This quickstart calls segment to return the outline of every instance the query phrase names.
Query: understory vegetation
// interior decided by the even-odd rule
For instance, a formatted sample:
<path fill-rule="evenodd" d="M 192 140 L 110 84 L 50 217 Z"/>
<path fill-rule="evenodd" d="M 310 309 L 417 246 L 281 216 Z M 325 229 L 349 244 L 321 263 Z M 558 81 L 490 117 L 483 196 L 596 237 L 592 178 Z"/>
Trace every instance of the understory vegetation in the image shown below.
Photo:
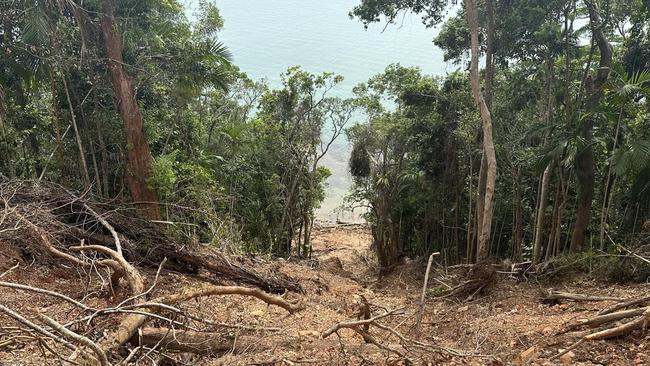
<path fill-rule="evenodd" d="M 395 64 L 356 88 L 350 100 L 330 96 L 343 77 L 329 73 L 316 75 L 295 66 L 285 71 L 278 89 L 248 78 L 233 65 L 228 48 L 217 39 L 224 22 L 214 4 L 202 1 L 190 21 L 180 3 L 161 1 L 130 2 L 105 0 L 90 3 L 13 1 L 1 9 L 0 86 L 0 172 L 10 178 L 52 181 L 99 197 L 135 202 L 145 217 L 177 224 L 170 228 L 188 233 L 196 240 L 235 250 L 308 255 L 315 213 L 325 195 L 329 171 L 320 162 L 336 139 L 347 137 L 353 147 L 349 168 L 356 181 L 345 206 L 362 209 L 371 227 L 382 268 L 389 268 L 401 255 L 416 256 L 441 250 L 447 263 L 474 262 L 488 256 L 540 262 L 567 252 L 622 250 L 616 245 L 634 242 L 650 214 L 650 109 L 647 99 L 650 88 L 650 49 L 648 4 L 641 1 L 568 1 L 470 2 L 446 17 L 445 2 L 363 1 L 350 14 L 366 24 L 377 21 L 394 22 L 399 12 L 419 12 L 428 26 L 441 26 L 434 43 L 444 51 L 445 59 L 459 68 L 445 77 L 424 75 L 416 68 Z M 476 68 L 476 79 L 485 79 L 481 88 L 474 88 L 471 76 Z M 469 56 L 472 61 L 469 72 L 463 70 Z M 479 74 L 478 57 L 486 66 Z"/>
<path fill-rule="evenodd" d="M 450 72 L 436 76 L 396 63 L 350 90 L 341 91 L 344 76 L 292 66 L 282 73 L 277 86 L 247 77 L 219 37 L 225 23 L 215 3 L 199 0 L 192 15 L 179 0 L 0 0 L 0 295 L 0 360 L 88 365 L 291 364 L 490 364 L 573 363 L 575 358 L 607 364 L 648 359 L 643 341 L 633 338 L 650 320 L 650 181 L 650 0 L 360 0 L 348 15 L 367 27 L 372 23 L 397 24 L 409 13 L 438 31 L 433 43 L 442 50 Z M 326 157 L 346 139 L 350 149 L 348 167 L 353 183 L 340 209 L 360 212 L 367 223 L 317 224 L 317 211 L 329 193 Z M 610 339 L 593 352 L 580 345 Z M 554 307 L 562 302 L 589 302 L 597 305 Z M 562 290 L 540 288 L 555 283 L 572 282 Z M 476 298 L 504 293 L 477 304 Z M 427 301 L 436 302 L 436 310 L 427 312 Z"/>
<path fill-rule="evenodd" d="M 356 89 L 357 100 L 367 115 L 367 123 L 352 127 L 348 134 L 354 146 L 349 164 L 356 183 L 349 200 L 351 206 L 368 203 L 368 217 L 383 266 L 390 266 L 401 255 L 421 255 L 440 250 L 448 263 L 473 262 L 489 256 L 539 263 L 562 254 L 599 251 L 627 255 L 624 245 L 648 244 L 642 226 L 650 217 L 650 66 L 649 9 L 646 1 L 494 1 L 465 1 L 459 12 L 442 21 L 445 1 L 364 1 L 350 14 L 366 22 L 399 22 L 398 12 L 423 13 L 423 21 L 430 26 L 443 23 L 434 42 L 444 51 L 446 59 L 462 67 L 470 54 L 485 61 L 479 107 L 467 71 L 455 71 L 444 77 L 425 76 L 417 69 L 394 65 Z M 478 8 L 477 28 L 472 29 L 468 7 Z M 485 117 L 491 119 L 489 134 L 494 146 L 485 145 Z M 495 149 L 496 167 L 486 165 L 487 151 Z M 477 31 L 477 50 L 470 50 L 472 31 Z M 488 241 L 480 242 L 486 224 L 490 227 Z M 488 206 L 485 193 L 495 194 Z M 488 174 L 494 168 L 491 184 Z"/>

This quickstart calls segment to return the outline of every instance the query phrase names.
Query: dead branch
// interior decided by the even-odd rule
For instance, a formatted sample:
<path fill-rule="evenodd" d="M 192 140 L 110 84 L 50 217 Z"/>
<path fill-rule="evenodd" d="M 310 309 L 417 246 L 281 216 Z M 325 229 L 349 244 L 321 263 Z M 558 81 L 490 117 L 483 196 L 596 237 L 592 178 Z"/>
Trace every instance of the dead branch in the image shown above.
<path fill-rule="evenodd" d="M 30 286 L 8 282 L 0 281 L 0 287 L 7 287 L 22 290 L 38 293 L 44 294 L 61 299 L 74 305 L 84 310 L 89 311 L 93 311 L 95 310 L 82 303 L 67 296 L 60 293 L 48 290 Z"/>
<path fill-rule="evenodd" d="M 58 336 L 52 333 L 40 326 L 30 321 L 22 316 L 16 312 L 1 304 L 0 305 L 0 311 L 6 314 L 13 319 L 19 323 L 40 334 L 44 336 L 52 339 L 62 344 L 67 348 L 75 351 L 78 349 L 74 345 Z"/>
<path fill-rule="evenodd" d="M 122 257 L 122 248 L 120 239 L 120 235 L 116 231 L 111 224 L 107 221 L 100 215 L 91 208 L 88 204 L 84 203 L 83 205 L 85 209 L 103 225 L 111 234 L 114 240 L 116 251 Z"/>
<path fill-rule="evenodd" d="M 360 320 L 339 322 L 326 330 L 322 332 L 320 338 L 324 339 L 344 328 L 353 329 L 363 325 L 372 324 L 378 320 L 382 319 L 395 314 L 404 309 L 394 309 L 396 310 L 389 311 L 383 314 L 367 319 Z"/>
<path fill-rule="evenodd" d="M 81 260 L 74 256 L 57 249 L 51 242 L 48 237 L 48 234 L 40 227 L 31 222 L 25 216 L 15 211 L 13 213 L 19 220 L 26 223 L 30 228 L 39 238 L 44 249 L 52 255 L 58 258 L 64 259 L 74 264 L 84 267 L 89 267 L 93 265 L 93 263 Z M 120 277 L 122 273 L 122 268 L 118 262 L 113 260 L 100 260 L 95 262 L 96 265 L 107 267 L 113 270 L 115 274 L 119 274 L 116 278 Z"/>
<path fill-rule="evenodd" d="M 95 355 L 101 366 L 110 366 L 109 362 L 106 355 L 98 345 L 89 339 L 83 336 L 71 331 L 60 324 L 54 320 L 46 316 L 47 315 L 40 314 L 39 317 L 43 322 L 47 324 L 59 333 L 66 338 L 70 340 L 81 344 L 91 349 Z"/>
<path fill-rule="evenodd" d="M 645 328 L 650 320 L 650 308 L 646 308 L 640 317 L 636 319 L 611 328 L 592 333 L 585 336 L 568 348 L 549 359 L 552 361 L 558 358 L 582 344 L 588 341 L 601 340 L 622 336 L 630 333 L 636 330 Z"/>
<path fill-rule="evenodd" d="M 641 329 L 646 327 L 648 322 L 650 319 L 650 308 L 646 308 L 642 315 L 636 319 L 626 323 L 620 325 L 613 328 L 603 330 L 589 335 L 585 337 L 588 340 L 601 340 L 616 337 L 627 334 L 635 330 Z"/>
<path fill-rule="evenodd" d="M 224 336 L 218 333 L 199 332 L 162 328 L 143 328 L 139 336 L 133 338 L 132 342 L 140 346 L 154 346 L 158 345 L 169 350 L 202 354 L 207 354 L 231 352 L 238 353 L 245 351 L 249 351 L 253 348 L 271 348 L 267 345 L 262 345 L 257 337 L 237 337 L 236 341 L 232 338 Z"/>
<path fill-rule="evenodd" d="M 428 284 L 430 270 L 433 262 L 434 257 L 441 254 L 438 252 L 433 252 L 429 257 L 425 273 L 425 276 L 421 296 L 418 314 L 417 317 L 415 333 L 416 331 L 416 339 L 419 339 L 421 323 L 422 318 L 424 310 L 425 304 L 426 291 Z"/>
<path fill-rule="evenodd" d="M 591 326 L 593 327 L 610 322 L 617 321 L 623 319 L 630 318 L 642 315 L 649 308 L 641 308 L 637 309 L 626 310 L 597 316 L 591 318 L 583 319 L 578 320 L 572 327 L 585 326 Z"/>
<path fill-rule="evenodd" d="M 617 304 L 598 313 L 599 315 L 603 315 L 612 313 L 618 310 L 627 308 L 631 306 L 638 305 L 650 301 L 650 294 L 639 298 L 632 299 L 628 301 L 620 303 Z"/>
<path fill-rule="evenodd" d="M 16 264 L 7 270 L 0 274 L 0 279 L 7 275 L 8 274 L 12 271 L 19 267 L 20 263 L 21 262 L 17 262 Z"/>
<path fill-rule="evenodd" d="M 180 302 L 207 296 L 220 295 L 238 295 L 255 297 L 269 304 L 278 306 L 286 310 L 290 313 L 294 313 L 303 309 L 304 307 L 299 303 L 291 303 L 279 297 L 271 295 L 258 289 L 238 286 L 207 286 L 200 289 L 195 289 L 183 293 L 170 295 L 163 297 L 158 301 L 167 304 L 175 304 Z"/>
<path fill-rule="evenodd" d="M 118 263 L 124 273 L 130 288 L 134 295 L 138 295 L 144 291 L 143 279 L 137 270 L 131 264 L 127 262 L 121 254 L 107 247 L 95 245 L 89 245 L 83 246 L 74 246 L 69 248 L 70 250 L 77 251 L 95 251 L 112 257 L 114 261 Z"/>
<path fill-rule="evenodd" d="M 560 300 L 567 299 L 565 300 L 584 301 L 622 301 L 623 299 L 617 297 L 599 296 L 579 294 L 570 293 L 566 292 L 558 291 L 551 289 L 542 292 L 542 298 L 545 300 Z"/>
<path fill-rule="evenodd" d="M 147 320 L 147 314 L 139 313 L 131 313 L 125 317 L 114 331 L 108 334 L 100 344 L 103 351 L 108 353 L 123 345 L 135 334 L 137 330 Z M 136 269 L 124 259 L 124 257 L 115 251 L 106 247 L 91 245 L 85 246 L 71 247 L 70 250 L 85 251 L 93 250 L 112 257 L 114 261 L 118 263 L 124 273 L 132 293 L 135 297 L 134 302 L 137 304 L 145 301 L 140 297 L 135 296 L 141 294 L 144 290 L 144 285 L 142 277 Z"/>

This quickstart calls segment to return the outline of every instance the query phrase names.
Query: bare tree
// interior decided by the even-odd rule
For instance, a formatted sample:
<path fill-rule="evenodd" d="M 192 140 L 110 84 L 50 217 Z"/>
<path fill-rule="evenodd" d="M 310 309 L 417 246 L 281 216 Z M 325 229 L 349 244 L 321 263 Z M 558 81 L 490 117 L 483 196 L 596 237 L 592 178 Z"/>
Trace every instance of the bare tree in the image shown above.
<path fill-rule="evenodd" d="M 491 114 L 480 86 L 478 65 L 479 57 L 479 39 L 478 12 L 475 0 L 465 0 L 466 14 L 470 32 L 471 47 L 470 80 L 473 97 L 481 115 L 483 139 L 483 153 L 485 164 L 481 169 L 485 175 L 484 186 L 480 186 L 484 179 L 480 179 L 479 186 L 479 208 L 481 212 L 477 212 L 478 224 L 478 230 L 477 261 L 486 258 L 489 254 L 489 241 L 491 234 L 491 227 L 493 211 L 493 199 L 496 180 L 496 171 L 497 165 L 492 130 L 492 121 Z"/>

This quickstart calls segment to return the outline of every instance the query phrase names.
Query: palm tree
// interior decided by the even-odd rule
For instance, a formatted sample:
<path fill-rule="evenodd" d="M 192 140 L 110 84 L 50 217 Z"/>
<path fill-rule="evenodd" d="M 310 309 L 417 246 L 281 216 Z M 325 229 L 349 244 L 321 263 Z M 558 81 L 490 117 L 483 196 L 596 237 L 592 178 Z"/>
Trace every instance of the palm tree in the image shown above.
<path fill-rule="evenodd" d="M 612 78 L 608 84 L 608 88 L 612 97 L 612 107 L 618 107 L 619 112 L 616 121 L 615 132 L 611 151 L 609 159 L 610 160 L 604 190 L 601 214 L 600 231 L 600 249 L 604 251 L 605 245 L 605 237 L 608 217 L 611 205 L 611 194 L 615 180 L 616 174 L 612 171 L 616 168 L 618 174 L 624 173 L 634 161 L 645 161 L 644 156 L 650 154 L 650 141 L 639 141 L 629 144 L 626 149 L 618 154 L 621 131 L 621 124 L 623 121 L 626 108 L 631 102 L 636 102 L 644 96 L 650 95 L 650 70 L 639 70 L 630 74 L 625 71 L 622 65 L 618 64 L 612 68 Z"/>

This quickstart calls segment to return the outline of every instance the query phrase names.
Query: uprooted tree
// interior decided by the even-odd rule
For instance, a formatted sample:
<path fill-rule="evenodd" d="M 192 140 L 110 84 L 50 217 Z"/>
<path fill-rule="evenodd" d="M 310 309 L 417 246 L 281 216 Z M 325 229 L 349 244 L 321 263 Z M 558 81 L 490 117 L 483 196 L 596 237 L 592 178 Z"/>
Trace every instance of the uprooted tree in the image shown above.
<path fill-rule="evenodd" d="M 219 325 L 194 315 L 183 307 L 183 303 L 200 297 L 232 295 L 254 297 L 292 313 L 300 310 L 303 306 L 297 301 L 290 301 L 271 293 L 302 292 L 300 285 L 287 276 L 278 273 L 255 271 L 250 264 L 230 258 L 206 246 L 179 244 L 161 228 L 149 222 L 124 215 L 124 210 L 131 211 L 128 207 L 116 207 L 104 202 L 92 201 L 87 197 L 77 196 L 55 185 L 3 180 L 0 184 L 0 242 L 8 244 L 39 261 L 87 272 L 90 278 L 100 282 L 106 294 L 119 293 L 120 302 L 109 308 L 97 309 L 55 291 L 12 282 L 0 282 L 0 286 L 47 295 L 73 305 L 79 313 L 78 320 L 63 325 L 45 312 L 38 316 L 39 323 L 0 303 L 0 313 L 14 320 L 24 334 L 45 338 L 72 351 L 71 359 L 92 359 L 103 365 L 110 365 L 120 355 L 116 351 L 128 342 L 136 346 L 202 353 L 220 353 L 234 348 L 234 340 L 225 332 L 219 333 Z M 161 271 L 172 271 L 190 274 L 201 280 L 204 284 L 195 288 L 185 288 L 176 293 L 153 296 Z M 117 322 L 101 336 L 93 336 L 88 326 L 93 320 L 118 314 Z M 131 263 L 157 268 L 156 275 L 146 281 L 138 268 Z M 214 325 L 210 330 L 198 331 L 193 324 Z M 19 266 L 18 260 L 16 266 L 3 273 L 1 278 Z M 135 357 L 136 350 L 128 358 Z"/>

